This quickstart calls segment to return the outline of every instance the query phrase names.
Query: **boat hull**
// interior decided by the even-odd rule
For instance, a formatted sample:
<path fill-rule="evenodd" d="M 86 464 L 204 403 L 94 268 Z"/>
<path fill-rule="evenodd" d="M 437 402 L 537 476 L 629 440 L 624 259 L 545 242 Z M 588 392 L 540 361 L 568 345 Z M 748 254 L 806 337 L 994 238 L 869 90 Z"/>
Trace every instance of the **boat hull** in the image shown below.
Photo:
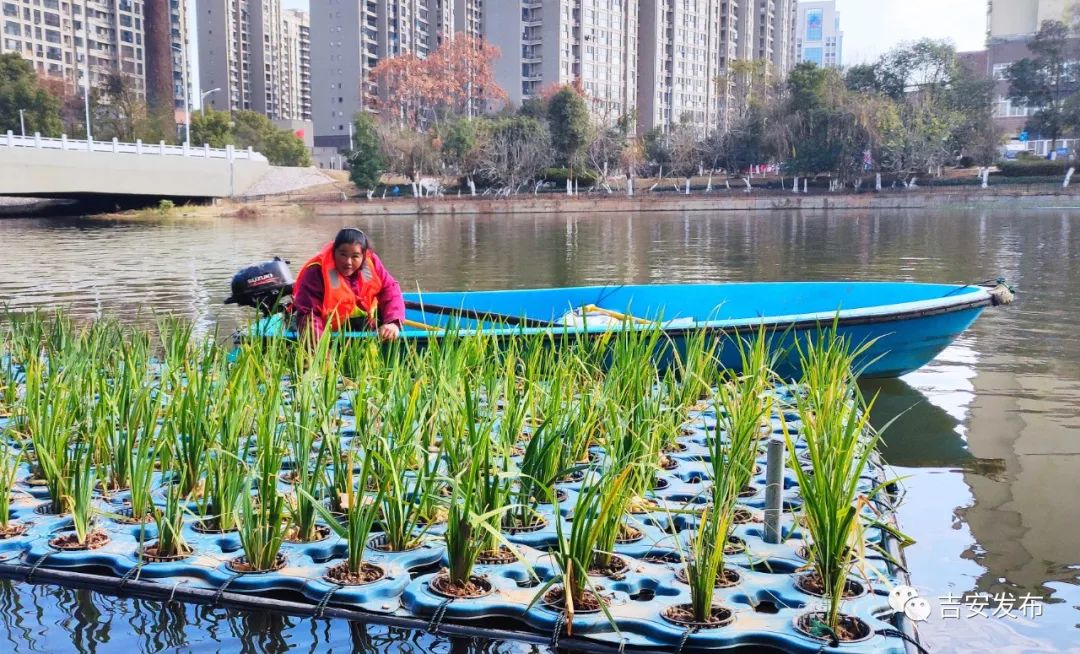
<path fill-rule="evenodd" d="M 783 283 L 629 286 L 418 294 L 406 294 L 408 324 L 401 337 L 420 346 L 449 332 L 482 331 L 505 340 L 538 333 L 554 334 L 553 343 L 601 337 L 613 329 L 653 329 L 659 324 L 668 338 L 657 356 L 659 365 L 668 366 L 676 353 L 684 352 L 687 339 L 703 330 L 712 338 L 720 339 L 721 365 L 736 370 L 739 365 L 738 348 L 729 343 L 733 338 L 746 337 L 764 328 L 773 348 L 780 350 L 777 373 L 792 379 L 800 374 L 796 343 L 829 335 L 835 324 L 836 334 L 852 344 L 868 346 L 859 365 L 867 378 L 897 377 L 920 368 L 934 358 L 970 326 L 994 298 L 986 287 L 854 281 L 850 283 Z M 568 309 L 589 305 L 601 306 L 605 310 L 635 316 L 635 322 L 615 325 L 556 325 Z M 296 338 L 280 316 L 270 316 L 253 327 L 253 336 Z M 491 318 L 492 314 L 526 321 L 513 326 Z M 370 332 L 345 332 L 344 337 L 371 338 Z M 901 302 L 885 303 L 880 300 L 891 296 Z"/>

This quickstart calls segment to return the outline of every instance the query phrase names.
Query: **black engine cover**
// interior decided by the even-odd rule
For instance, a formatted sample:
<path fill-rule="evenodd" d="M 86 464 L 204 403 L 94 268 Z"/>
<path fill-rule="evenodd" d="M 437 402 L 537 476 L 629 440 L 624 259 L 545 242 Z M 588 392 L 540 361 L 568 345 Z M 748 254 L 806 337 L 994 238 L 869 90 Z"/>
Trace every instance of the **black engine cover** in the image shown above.
<path fill-rule="evenodd" d="M 253 307 L 268 315 L 285 307 L 284 298 L 292 293 L 294 279 L 286 262 L 276 256 L 273 260 L 247 267 L 234 274 L 231 285 L 232 294 L 224 303 Z"/>

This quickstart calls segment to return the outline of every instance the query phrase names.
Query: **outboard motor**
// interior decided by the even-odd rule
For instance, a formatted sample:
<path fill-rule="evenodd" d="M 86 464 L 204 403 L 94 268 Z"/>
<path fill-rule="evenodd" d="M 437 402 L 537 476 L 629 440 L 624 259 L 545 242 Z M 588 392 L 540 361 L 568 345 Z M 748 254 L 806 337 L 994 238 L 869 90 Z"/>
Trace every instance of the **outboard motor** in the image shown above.
<path fill-rule="evenodd" d="M 265 315 L 282 311 L 288 306 L 285 298 L 292 294 L 294 279 L 285 260 L 275 256 L 273 260 L 247 267 L 235 274 L 231 283 L 231 296 L 225 300 L 225 304 L 234 304 L 256 308 Z"/>

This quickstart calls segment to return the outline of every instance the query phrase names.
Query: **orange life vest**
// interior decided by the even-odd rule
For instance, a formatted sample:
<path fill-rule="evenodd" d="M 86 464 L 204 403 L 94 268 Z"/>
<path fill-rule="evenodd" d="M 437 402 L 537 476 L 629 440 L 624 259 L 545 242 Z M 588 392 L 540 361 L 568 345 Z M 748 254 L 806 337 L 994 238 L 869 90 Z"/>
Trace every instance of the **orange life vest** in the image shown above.
<path fill-rule="evenodd" d="M 334 249 L 331 241 L 301 267 L 296 277 L 294 286 L 298 288 L 303 277 L 315 266 L 321 269 L 324 290 L 321 309 L 328 328 L 332 330 L 339 330 L 352 317 L 365 316 L 373 328 L 377 326 L 375 319 L 375 313 L 377 309 L 377 297 L 382 288 L 382 279 L 374 273 L 373 253 L 369 252 L 365 257 L 359 272 L 361 284 L 359 296 L 353 292 L 351 285 L 338 273 L 334 260 Z"/>

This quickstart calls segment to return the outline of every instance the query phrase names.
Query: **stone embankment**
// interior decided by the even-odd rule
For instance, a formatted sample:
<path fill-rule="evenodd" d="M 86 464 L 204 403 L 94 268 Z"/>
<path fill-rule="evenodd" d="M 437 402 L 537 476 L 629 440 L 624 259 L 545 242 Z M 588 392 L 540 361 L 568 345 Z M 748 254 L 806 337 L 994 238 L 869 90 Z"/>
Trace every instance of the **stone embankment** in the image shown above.
<path fill-rule="evenodd" d="M 646 194 L 630 197 L 623 195 L 524 195 L 507 198 L 461 197 L 374 199 L 355 198 L 345 201 L 311 203 L 315 215 L 336 216 L 516 214 L 540 213 L 637 212 L 821 210 L 849 210 L 914 209 L 1029 206 L 1080 208 L 1080 189 L 1046 185 L 982 189 L 972 188 L 929 188 L 884 192 L 798 194 L 775 191 L 755 191 L 748 194 L 737 190 L 683 195 L 672 193 Z"/>

